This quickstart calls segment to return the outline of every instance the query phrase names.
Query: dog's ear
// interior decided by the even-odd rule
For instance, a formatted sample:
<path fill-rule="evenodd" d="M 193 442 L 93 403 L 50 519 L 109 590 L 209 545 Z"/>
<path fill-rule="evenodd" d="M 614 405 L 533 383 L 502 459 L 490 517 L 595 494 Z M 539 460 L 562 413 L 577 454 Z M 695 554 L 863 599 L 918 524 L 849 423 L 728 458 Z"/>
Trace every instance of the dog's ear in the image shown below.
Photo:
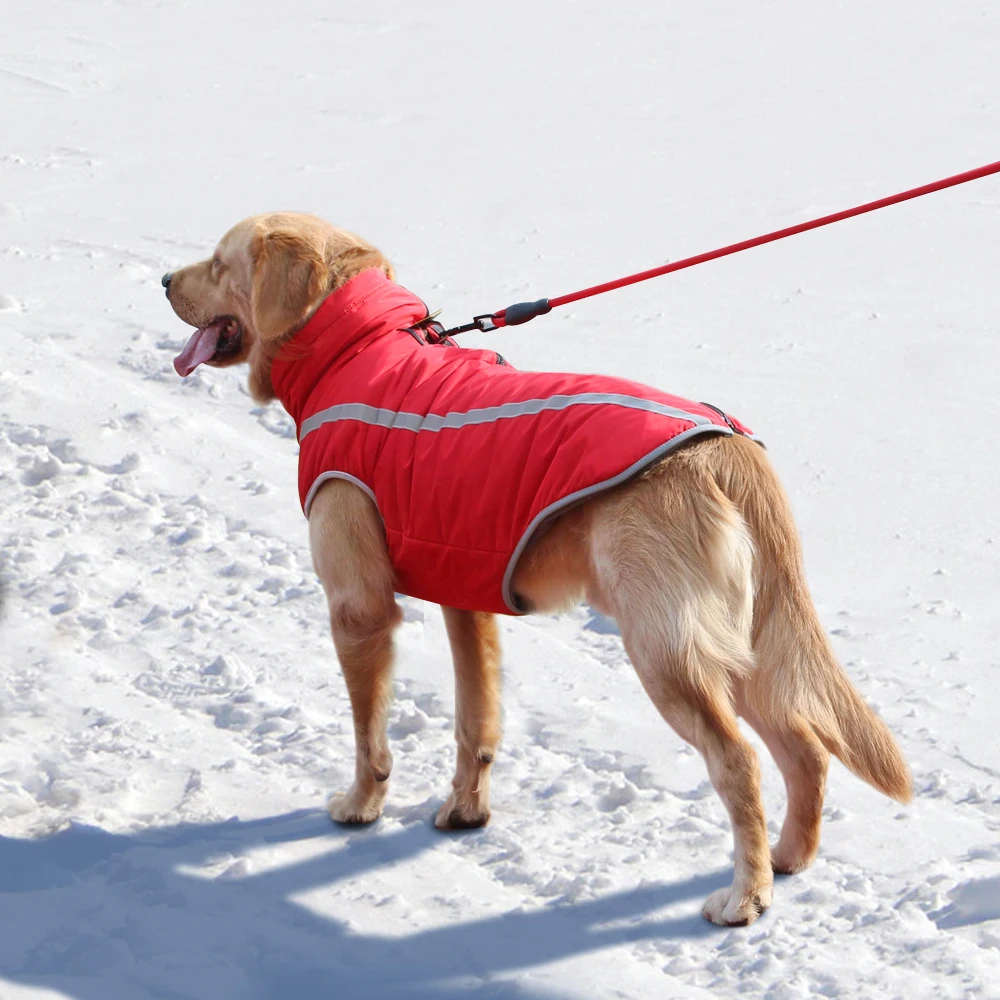
<path fill-rule="evenodd" d="M 395 271 L 391 264 L 379 250 L 366 244 L 358 244 L 342 250 L 330 263 L 330 288 L 337 288 L 367 269 L 379 269 L 390 281 L 395 281 Z"/>
<path fill-rule="evenodd" d="M 252 249 L 251 317 L 256 335 L 264 342 L 278 340 L 304 322 L 312 309 L 316 307 L 328 288 L 329 271 L 322 248 L 305 236 L 293 231 L 280 229 L 257 234 Z"/>

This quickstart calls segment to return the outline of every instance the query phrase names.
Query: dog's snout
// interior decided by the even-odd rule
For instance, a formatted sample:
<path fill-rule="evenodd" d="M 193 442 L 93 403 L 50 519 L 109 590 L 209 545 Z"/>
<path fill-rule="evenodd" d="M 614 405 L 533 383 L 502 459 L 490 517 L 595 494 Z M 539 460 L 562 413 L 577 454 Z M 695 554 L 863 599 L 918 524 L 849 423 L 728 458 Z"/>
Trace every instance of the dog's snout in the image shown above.
<path fill-rule="evenodd" d="M 163 275 L 161 279 L 161 283 L 165 290 L 165 293 L 168 297 L 169 295 L 170 286 L 173 276 L 172 272 L 168 272 Z"/>

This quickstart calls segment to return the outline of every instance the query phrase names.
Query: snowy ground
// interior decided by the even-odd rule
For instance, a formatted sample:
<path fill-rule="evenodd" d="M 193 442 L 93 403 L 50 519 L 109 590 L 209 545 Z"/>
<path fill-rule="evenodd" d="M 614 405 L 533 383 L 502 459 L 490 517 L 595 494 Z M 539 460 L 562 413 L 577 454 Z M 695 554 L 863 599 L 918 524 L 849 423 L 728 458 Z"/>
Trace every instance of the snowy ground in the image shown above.
<path fill-rule="evenodd" d="M 452 683 L 438 611 L 407 599 L 391 725 L 395 765 L 389 809 L 374 829 L 332 829 L 322 805 L 351 775 L 352 729 L 295 498 L 295 443 L 283 413 L 254 406 L 235 371 L 176 378 L 169 361 L 186 335 L 161 296 L 160 273 L 204 254 L 230 224 L 252 211 L 311 209 L 374 240 L 397 262 L 400 280 L 455 323 L 519 299 L 553 295 L 987 162 L 1000 156 L 1000 10 L 987 0 L 946 3 L 549 2 L 308 3 L 37 0 L 4 6 L 0 75 L 0 572 L 9 581 L 0 638 L 0 998 L 32 998 L 541 997 L 994 998 L 1000 995 L 1000 664 L 997 473 L 1000 180 L 988 180 L 563 310 L 489 340 L 520 367 L 610 371 L 728 407 L 764 437 L 795 502 L 817 604 L 850 673 L 892 726 L 913 766 L 918 796 L 901 810 L 836 767 L 830 779 L 822 853 L 813 870 L 777 884 L 773 909 L 749 930 L 720 931 L 699 918 L 703 896 L 729 879 L 731 833 L 700 761 L 655 717 L 608 623 L 588 613 L 506 622 L 505 743 L 495 769 L 492 826 L 469 835 L 438 836 L 428 824 L 452 773 Z M 767 804 L 775 831 L 784 802 L 779 778 L 766 760 Z"/>

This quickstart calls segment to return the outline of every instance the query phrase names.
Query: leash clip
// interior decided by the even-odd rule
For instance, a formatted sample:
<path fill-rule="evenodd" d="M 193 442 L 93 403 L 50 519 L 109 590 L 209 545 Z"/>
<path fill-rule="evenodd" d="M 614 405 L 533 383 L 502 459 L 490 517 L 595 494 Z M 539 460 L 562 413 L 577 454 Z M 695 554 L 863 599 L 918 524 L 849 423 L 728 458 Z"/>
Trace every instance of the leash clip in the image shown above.
<path fill-rule="evenodd" d="M 472 322 L 450 329 L 433 331 L 441 339 L 432 341 L 429 335 L 427 341 L 435 343 L 442 343 L 452 336 L 474 330 L 488 332 L 498 328 L 494 320 L 495 314 L 484 314 L 475 316 Z"/>
<path fill-rule="evenodd" d="M 499 328 L 495 322 L 495 314 L 483 314 L 474 317 L 473 326 L 477 329 L 483 332 L 488 332 Z"/>

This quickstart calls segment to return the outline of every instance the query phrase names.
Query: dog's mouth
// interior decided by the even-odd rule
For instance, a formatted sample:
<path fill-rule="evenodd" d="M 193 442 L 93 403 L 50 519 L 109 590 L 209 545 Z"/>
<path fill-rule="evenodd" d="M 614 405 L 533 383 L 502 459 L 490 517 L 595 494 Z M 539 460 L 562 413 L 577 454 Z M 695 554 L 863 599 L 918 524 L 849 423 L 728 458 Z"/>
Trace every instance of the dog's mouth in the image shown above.
<path fill-rule="evenodd" d="M 195 370 L 200 364 L 224 361 L 239 355 L 243 346 L 244 330 L 238 319 L 230 315 L 216 319 L 194 332 L 181 352 L 174 360 L 174 368 L 180 376 L 185 377 Z"/>

